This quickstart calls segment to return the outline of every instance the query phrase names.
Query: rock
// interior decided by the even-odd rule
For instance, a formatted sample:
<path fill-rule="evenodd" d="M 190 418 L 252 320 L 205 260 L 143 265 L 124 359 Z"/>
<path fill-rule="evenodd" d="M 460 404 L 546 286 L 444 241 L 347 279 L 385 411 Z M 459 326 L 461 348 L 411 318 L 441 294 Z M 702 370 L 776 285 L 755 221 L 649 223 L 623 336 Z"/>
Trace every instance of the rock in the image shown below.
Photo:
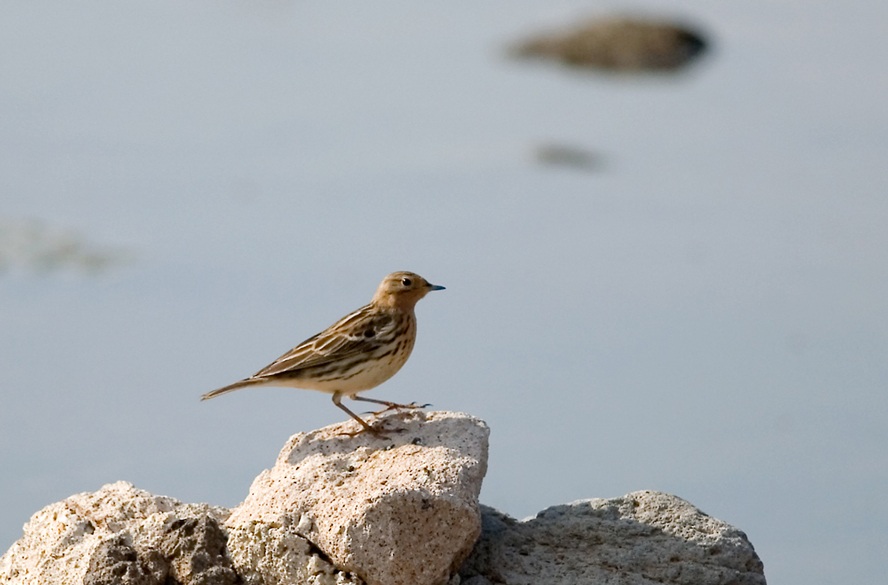
<path fill-rule="evenodd" d="M 230 531 L 228 544 L 232 560 L 236 566 L 246 585 L 365 585 L 361 579 L 339 569 L 332 564 L 327 556 L 306 539 L 299 535 L 293 526 L 273 526 L 266 524 L 255 524 L 247 528 L 240 528 Z"/>
<path fill-rule="evenodd" d="M 297 583 L 301 585 L 434 584 L 446 582 L 470 552 L 481 528 L 478 494 L 486 468 L 488 429 L 483 422 L 462 414 L 413 412 L 386 418 L 403 429 L 385 439 L 363 434 L 353 437 L 341 435 L 354 426 L 350 422 L 291 437 L 273 469 L 264 472 L 255 480 L 248 499 L 232 512 L 203 504 L 189 505 L 167 497 L 152 495 L 123 482 L 104 486 L 98 492 L 79 494 L 45 508 L 32 517 L 23 535 L 0 560 L 0 582 L 6 584 L 165 585 L 172 583 L 187 585 L 268 585 Z"/>
<path fill-rule="evenodd" d="M 258 475 L 244 503 L 232 510 L 152 495 L 121 481 L 94 492 L 75 495 L 35 513 L 20 538 L 0 559 L 0 582 L 4 585 L 445 585 L 539 584 L 680 585 L 765 585 L 762 564 L 743 532 L 706 515 L 677 497 L 650 491 L 635 492 L 613 500 L 593 499 L 549 508 L 521 523 L 490 508 L 479 510 L 478 495 L 486 469 L 488 428 L 482 421 L 463 414 L 418 411 L 388 416 L 384 421 L 403 430 L 383 439 L 370 435 L 342 436 L 356 427 L 352 421 L 291 437 L 272 468 Z"/>
<path fill-rule="evenodd" d="M 237 576 L 224 552 L 225 540 L 219 525 L 229 516 L 227 510 L 202 504 L 184 504 L 172 498 L 153 495 L 124 482 L 104 486 L 96 492 L 75 495 L 45 508 L 32 516 L 21 538 L 0 559 L 0 581 L 7 583 L 93 585 L 163 585 L 173 580 L 184 585 L 211 584 L 227 585 L 237 583 Z"/>
<path fill-rule="evenodd" d="M 169 563 L 159 555 L 155 549 L 141 556 L 137 550 L 127 543 L 127 538 L 122 535 L 118 535 L 100 542 L 90 557 L 89 566 L 83 580 L 83 585 L 164 585 L 169 574 Z"/>
<path fill-rule="evenodd" d="M 620 498 L 585 500 L 546 509 L 533 518 L 520 522 L 490 508 L 483 508 L 483 533 L 475 549 L 460 571 L 464 584 L 507 583 L 514 585 L 545 583 L 552 585 L 608 584 L 613 585 L 765 585 L 763 565 L 744 533 L 719 520 L 710 517 L 680 498 L 652 491 L 637 491 Z"/>
<path fill-rule="evenodd" d="M 481 528 L 478 496 L 487 465 L 488 427 L 480 420 L 458 413 L 413 411 L 389 418 L 404 430 L 382 439 L 364 433 L 351 438 L 341 434 L 354 426 L 348 422 L 293 436 L 281 452 L 274 467 L 258 475 L 246 500 L 234 510 L 225 525 L 230 534 L 229 549 L 234 564 L 267 583 L 293 582 L 286 575 L 292 565 L 277 560 L 305 540 L 311 550 L 319 551 L 339 569 L 350 573 L 371 585 L 432 585 L 446 582 L 472 550 Z"/>
<path fill-rule="evenodd" d="M 511 51 L 516 57 L 539 57 L 557 60 L 570 66 L 618 71 L 673 70 L 685 65 L 705 50 L 706 44 L 702 34 L 682 25 L 637 18 L 605 18 L 586 22 L 575 28 L 564 32 L 540 35 L 518 44 Z"/>
<path fill-rule="evenodd" d="M 569 167 L 579 170 L 594 172 L 603 169 L 603 156 L 582 147 L 563 144 L 549 143 L 539 145 L 535 151 L 535 157 L 538 162 L 547 165 Z"/>

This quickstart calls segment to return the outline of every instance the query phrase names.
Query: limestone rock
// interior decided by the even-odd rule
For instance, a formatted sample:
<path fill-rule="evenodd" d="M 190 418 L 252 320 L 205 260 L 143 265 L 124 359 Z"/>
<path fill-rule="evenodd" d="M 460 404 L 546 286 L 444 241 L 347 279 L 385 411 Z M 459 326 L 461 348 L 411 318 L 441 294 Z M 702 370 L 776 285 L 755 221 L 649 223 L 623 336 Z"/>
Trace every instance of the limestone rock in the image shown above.
<path fill-rule="evenodd" d="M 289 564 L 277 560 L 304 541 L 322 558 L 327 556 L 338 569 L 352 574 L 370 585 L 431 585 L 446 582 L 470 552 L 480 532 L 479 491 L 487 467 L 488 428 L 482 421 L 459 413 L 415 411 L 387 418 L 389 427 L 401 427 L 402 431 L 381 439 L 365 433 L 352 437 L 341 435 L 355 426 L 348 422 L 293 436 L 281 452 L 274 467 L 258 475 L 246 500 L 234 510 L 225 525 L 230 534 L 229 551 L 236 566 L 268 584 L 288 582 Z"/>
<path fill-rule="evenodd" d="M 184 504 L 172 498 L 152 495 L 124 482 L 106 485 L 96 492 L 75 495 L 38 511 L 26 526 L 22 537 L 0 559 L 0 584 L 5 585 L 438 585 L 542 584 L 553 585 L 766 585 L 761 562 L 743 532 L 704 514 L 678 497 L 644 490 L 611 500 L 593 499 L 549 508 L 521 523 L 488 507 L 479 512 L 478 495 L 486 468 L 488 428 L 482 421 L 460 413 L 411 412 L 387 416 L 384 422 L 403 431 L 384 439 L 368 435 L 342 436 L 357 425 L 348 422 L 291 437 L 274 466 L 257 477 L 246 500 L 232 511 L 203 504 Z"/>
<path fill-rule="evenodd" d="M 607 584 L 612 585 L 766 585 L 762 564 L 744 533 L 719 520 L 711 518 L 680 498 L 652 491 L 638 491 L 613 499 L 591 499 L 548 508 L 533 518 L 520 522 L 490 508 L 483 509 L 483 533 L 475 549 L 460 571 L 464 584 L 483 585 L 487 583 L 571 585 Z"/>
<path fill-rule="evenodd" d="M 0 559 L 0 581 L 11 584 L 132 585 L 163 585 L 171 580 L 187 585 L 210 584 L 228 585 L 236 583 L 237 576 L 224 552 L 225 538 L 220 526 L 229 513 L 224 509 L 201 504 L 184 504 L 172 498 L 152 495 L 125 482 L 105 485 L 98 492 L 78 494 L 46 507 L 34 515 L 26 526 L 24 534 Z"/>
<path fill-rule="evenodd" d="M 512 54 L 518 57 L 539 57 L 558 60 L 568 66 L 619 71 L 673 70 L 685 65 L 705 50 L 706 42 L 701 34 L 681 25 L 645 19 L 625 17 L 594 19 L 564 32 L 545 34 L 532 38 L 517 45 L 512 50 Z"/>
<path fill-rule="evenodd" d="M 292 526 L 273 526 L 265 524 L 255 524 L 248 528 L 240 528 L 230 531 L 228 545 L 232 560 L 246 585 L 364 585 L 364 581 L 349 573 L 341 571 L 330 562 L 329 558 L 307 540 L 299 535 Z"/>

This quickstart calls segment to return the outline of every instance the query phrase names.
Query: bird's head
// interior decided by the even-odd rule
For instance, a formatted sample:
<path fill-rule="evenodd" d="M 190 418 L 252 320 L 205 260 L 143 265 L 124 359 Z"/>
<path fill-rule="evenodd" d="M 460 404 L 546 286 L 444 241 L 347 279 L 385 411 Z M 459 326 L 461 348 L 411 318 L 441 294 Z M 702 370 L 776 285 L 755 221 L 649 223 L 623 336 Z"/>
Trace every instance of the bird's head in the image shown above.
<path fill-rule="evenodd" d="M 432 284 L 417 274 L 405 271 L 398 271 L 390 274 L 384 278 L 378 287 L 372 301 L 376 306 L 398 308 L 405 310 L 412 310 L 416 303 L 430 291 L 442 290 L 446 287 Z"/>

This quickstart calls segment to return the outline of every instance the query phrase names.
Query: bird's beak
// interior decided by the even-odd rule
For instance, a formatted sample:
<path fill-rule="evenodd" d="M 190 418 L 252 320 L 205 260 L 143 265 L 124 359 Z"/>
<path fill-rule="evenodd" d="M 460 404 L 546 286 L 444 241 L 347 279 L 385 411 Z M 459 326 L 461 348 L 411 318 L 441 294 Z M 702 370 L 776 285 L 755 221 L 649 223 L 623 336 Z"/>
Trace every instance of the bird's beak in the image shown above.
<path fill-rule="evenodd" d="M 440 285 L 434 285 L 430 283 L 428 284 L 428 288 L 430 291 L 441 290 L 445 290 L 445 287 Z"/>

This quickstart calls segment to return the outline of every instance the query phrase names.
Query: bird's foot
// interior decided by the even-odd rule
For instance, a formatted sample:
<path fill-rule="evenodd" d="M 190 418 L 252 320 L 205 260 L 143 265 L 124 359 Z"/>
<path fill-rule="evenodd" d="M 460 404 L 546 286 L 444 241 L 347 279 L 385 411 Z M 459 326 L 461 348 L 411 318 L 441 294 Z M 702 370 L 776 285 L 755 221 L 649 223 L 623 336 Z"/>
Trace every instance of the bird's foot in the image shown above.
<path fill-rule="evenodd" d="M 392 410 L 411 409 L 423 409 L 432 405 L 429 403 L 422 404 L 414 402 L 409 403 L 411 404 L 388 403 L 384 403 L 386 408 L 376 411 L 372 412 L 372 414 L 378 416 Z"/>

